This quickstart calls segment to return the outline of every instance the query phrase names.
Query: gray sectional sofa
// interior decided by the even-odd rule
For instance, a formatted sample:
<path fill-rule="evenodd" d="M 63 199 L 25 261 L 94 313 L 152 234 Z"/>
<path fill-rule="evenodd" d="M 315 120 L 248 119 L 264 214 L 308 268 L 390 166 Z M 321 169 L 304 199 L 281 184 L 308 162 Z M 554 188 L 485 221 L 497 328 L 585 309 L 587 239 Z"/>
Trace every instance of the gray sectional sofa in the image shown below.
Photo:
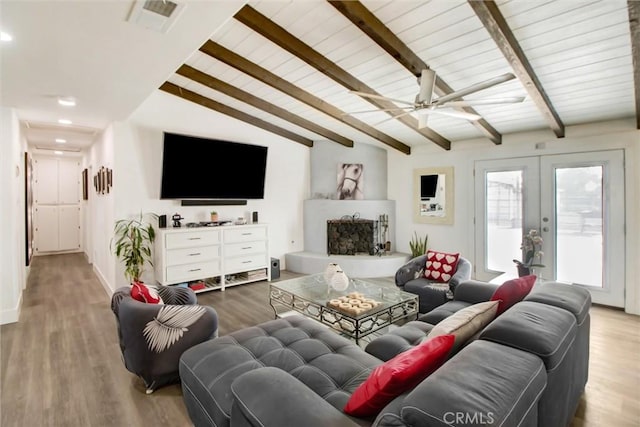
<path fill-rule="evenodd" d="M 366 419 L 350 417 L 342 410 L 353 392 L 386 357 L 405 350 L 420 341 L 432 326 L 424 322 L 413 322 L 400 328 L 416 339 L 412 342 L 400 333 L 388 342 L 387 356 L 376 357 L 332 331 L 300 315 L 274 320 L 196 345 L 182 354 L 179 367 L 185 405 L 195 426 L 379 426 L 439 426 L 462 425 L 538 426 L 543 427 L 566 426 L 572 418 L 587 381 L 589 353 L 589 310 L 591 303 L 589 293 L 582 289 L 558 283 L 548 283 L 536 286 L 526 298 L 505 311 L 438 369 L 414 388 L 394 399 L 375 417 Z"/>

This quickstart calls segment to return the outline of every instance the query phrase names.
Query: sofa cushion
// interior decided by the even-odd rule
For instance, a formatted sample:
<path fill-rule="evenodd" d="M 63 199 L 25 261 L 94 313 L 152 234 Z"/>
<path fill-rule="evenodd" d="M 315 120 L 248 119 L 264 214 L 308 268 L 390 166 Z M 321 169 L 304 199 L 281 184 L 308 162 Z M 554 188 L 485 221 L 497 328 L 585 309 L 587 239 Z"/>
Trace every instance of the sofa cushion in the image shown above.
<path fill-rule="evenodd" d="M 425 340 L 433 325 L 420 321 L 411 321 L 399 327 L 391 329 L 388 333 L 374 339 L 366 346 L 365 351 L 379 359 L 385 361 L 389 360 L 401 353 L 411 349 Z"/>
<path fill-rule="evenodd" d="M 586 289 L 579 287 L 573 285 L 555 282 L 547 282 L 534 287 L 524 300 L 538 302 L 562 308 L 574 314 L 576 318 L 578 325 L 581 325 L 588 314 L 591 306 L 591 295 Z"/>
<path fill-rule="evenodd" d="M 424 273 L 424 277 L 429 280 L 443 283 L 447 283 L 455 273 L 459 257 L 459 253 L 448 253 L 428 250 L 427 254 Z"/>
<path fill-rule="evenodd" d="M 459 311 L 472 305 L 468 302 L 462 301 L 451 300 L 440 306 L 435 308 L 427 313 L 419 316 L 419 320 L 430 324 L 435 325 L 439 323 L 443 320 L 451 316 Z"/>
<path fill-rule="evenodd" d="M 535 283 L 537 277 L 534 275 L 529 275 L 514 279 L 508 280 L 498 287 L 491 298 L 491 301 L 500 301 L 498 308 L 497 316 L 501 314 L 516 303 L 522 300 L 528 295 Z"/>
<path fill-rule="evenodd" d="M 536 403 L 544 390 L 546 382 L 546 373 L 543 365 L 538 357 L 519 350 L 488 342 L 474 341 L 418 385 L 404 397 L 401 404 L 394 402 L 382 411 L 374 422 L 375 426 L 437 426 L 492 425 L 497 426 L 536 425 L 537 409 Z M 400 414 L 394 411 L 400 406 Z M 462 419 L 455 418 L 462 415 Z"/>
<path fill-rule="evenodd" d="M 344 409 L 345 413 L 358 417 L 368 417 L 377 415 L 389 402 L 402 393 L 414 387 L 444 363 L 454 343 L 455 339 L 453 335 L 440 335 L 427 340 L 412 349 L 402 353 L 374 369 L 366 380 L 355 390 Z"/>
<path fill-rule="evenodd" d="M 556 307 L 530 301 L 522 301 L 500 316 L 481 332 L 480 339 L 487 340 L 520 349 L 538 356 L 545 364 L 548 371 L 555 369 L 562 361 L 570 348 L 576 336 L 577 326 L 575 316 L 566 310 Z"/>
<path fill-rule="evenodd" d="M 498 301 L 487 301 L 489 302 L 478 303 L 462 309 L 446 319 L 435 325 L 428 336 L 429 338 L 440 335 L 453 334 L 455 337 L 455 346 L 458 348 L 466 343 L 472 337 L 487 325 L 495 318 L 498 305 Z"/>
<path fill-rule="evenodd" d="M 252 370 L 264 367 L 275 367 L 289 373 L 341 412 L 353 392 L 369 375 L 372 369 L 383 363 L 365 352 L 353 342 L 312 320 L 298 314 L 240 330 L 195 346 L 184 352 L 180 360 L 180 376 L 182 381 L 183 397 L 191 419 L 209 419 L 208 425 L 229 426 L 233 398 L 230 392 L 233 381 L 241 375 Z"/>
<path fill-rule="evenodd" d="M 163 304 L 163 302 L 155 288 L 144 285 L 142 282 L 134 282 L 131 287 L 130 295 L 134 299 L 141 302 L 153 304 Z"/>

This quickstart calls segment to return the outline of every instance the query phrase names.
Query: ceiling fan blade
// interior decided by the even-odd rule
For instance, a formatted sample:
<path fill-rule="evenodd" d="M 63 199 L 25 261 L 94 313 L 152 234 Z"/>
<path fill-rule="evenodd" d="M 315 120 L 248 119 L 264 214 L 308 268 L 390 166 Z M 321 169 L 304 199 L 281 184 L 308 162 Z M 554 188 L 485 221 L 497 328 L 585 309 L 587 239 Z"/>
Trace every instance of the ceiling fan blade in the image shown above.
<path fill-rule="evenodd" d="M 426 108 L 424 109 L 418 110 L 418 129 L 423 129 L 421 128 L 427 127 L 428 116 L 432 114 L 447 116 L 455 118 L 459 118 L 468 120 L 473 121 L 481 119 L 481 116 L 464 112 L 452 110 L 451 111 L 432 108 Z"/>
<path fill-rule="evenodd" d="M 435 87 L 436 75 L 435 71 L 428 69 L 423 69 L 421 73 L 420 82 L 420 90 L 418 96 L 417 102 L 419 103 L 423 102 L 427 104 L 431 104 L 433 92 Z"/>
<path fill-rule="evenodd" d="M 525 97 L 507 97 L 503 98 L 493 98 L 472 100 L 454 101 L 447 102 L 444 106 L 448 107 L 462 107 L 478 105 L 506 104 L 515 103 L 519 103 L 524 101 Z M 444 105 L 440 104 L 438 104 L 442 106 Z"/>
<path fill-rule="evenodd" d="M 433 111 L 431 110 L 422 110 L 420 114 L 418 114 L 418 129 L 421 129 L 427 127 L 428 118 L 429 114 L 428 111 Z"/>
<path fill-rule="evenodd" d="M 500 76 L 472 85 L 468 87 L 451 93 L 443 96 L 434 101 L 434 103 L 441 104 L 457 99 L 475 92 L 477 92 L 513 79 L 515 78 L 515 75 L 511 73 L 507 73 Z"/>
<path fill-rule="evenodd" d="M 452 110 L 433 109 L 427 114 L 435 114 L 447 116 L 449 117 L 465 119 L 471 121 L 476 121 L 481 119 L 482 117 L 476 114 L 467 113 L 462 111 Z"/>
<path fill-rule="evenodd" d="M 415 103 L 402 100 L 386 97 L 384 96 L 371 94 L 363 92 L 354 91 L 350 91 L 350 93 L 358 95 L 362 97 L 377 99 L 395 102 L 402 104 L 408 105 L 413 107 Z"/>
<path fill-rule="evenodd" d="M 398 108 L 379 109 L 369 110 L 365 110 L 353 112 L 345 112 L 341 114 L 341 116 L 345 116 L 355 114 L 365 113 L 378 112 L 396 111 L 407 110 L 411 110 L 414 108 L 412 107 L 396 107 Z"/>
<path fill-rule="evenodd" d="M 375 126 L 401 117 L 411 114 L 413 112 L 413 108 L 411 111 L 409 111 L 393 116 L 378 122 L 374 123 L 373 126 Z"/>

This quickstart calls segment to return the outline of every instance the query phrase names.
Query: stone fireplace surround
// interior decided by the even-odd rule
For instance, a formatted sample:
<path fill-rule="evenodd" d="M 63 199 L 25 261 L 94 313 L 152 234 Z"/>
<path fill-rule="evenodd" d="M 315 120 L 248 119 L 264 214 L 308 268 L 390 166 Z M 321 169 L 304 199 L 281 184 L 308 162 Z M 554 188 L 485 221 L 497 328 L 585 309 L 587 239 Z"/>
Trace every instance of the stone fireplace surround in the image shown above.
<path fill-rule="evenodd" d="M 395 251 L 395 201 L 389 200 L 346 200 L 312 199 L 304 201 L 303 207 L 304 241 L 304 251 L 285 254 L 287 270 L 305 274 L 321 273 L 329 262 L 338 263 L 349 277 L 365 278 L 394 276 L 397 270 L 409 260 L 410 255 L 405 253 L 399 253 Z M 387 214 L 389 219 L 389 228 L 388 239 L 391 243 L 391 254 L 381 256 L 365 254 L 349 255 L 327 255 L 327 221 L 339 219 L 347 215 L 353 215 L 359 213 L 359 219 L 377 220 L 380 214 Z"/>
<path fill-rule="evenodd" d="M 409 254 L 396 252 L 395 229 L 396 220 L 395 201 L 387 200 L 387 151 L 379 147 L 357 142 L 350 148 L 328 141 L 314 141 L 314 145 L 310 150 L 310 194 L 315 198 L 305 200 L 303 206 L 303 229 L 304 251 L 285 254 L 285 263 L 287 270 L 304 274 L 322 273 L 330 262 L 337 262 L 349 277 L 363 278 L 392 276 L 410 258 Z M 340 219 L 346 215 L 353 215 L 359 213 L 359 219 L 377 220 L 382 213 L 388 215 L 388 239 L 391 244 L 391 254 L 382 256 L 370 255 L 327 255 L 327 221 Z M 340 163 L 358 163 L 363 165 L 364 189 L 364 200 L 335 200 L 337 169 Z"/>

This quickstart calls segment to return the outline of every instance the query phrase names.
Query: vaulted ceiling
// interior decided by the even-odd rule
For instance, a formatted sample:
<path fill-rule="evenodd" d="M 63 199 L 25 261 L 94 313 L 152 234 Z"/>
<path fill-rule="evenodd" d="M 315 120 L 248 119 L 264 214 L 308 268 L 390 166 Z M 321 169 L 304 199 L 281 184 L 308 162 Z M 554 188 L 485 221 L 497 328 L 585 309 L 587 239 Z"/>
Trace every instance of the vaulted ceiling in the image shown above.
<path fill-rule="evenodd" d="M 0 29 L 15 32 L 12 44 L 0 43 L 1 104 L 16 109 L 31 144 L 53 144 L 52 133 L 74 132 L 76 141 L 87 144 L 112 121 L 125 120 L 150 95 L 158 89 L 308 146 L 322 139 L 349 146 L 361 141 L 405 153 L 422 146 L 447 151 L 457 140 L 482 139 L 500 145 L 504 134 L 545 129 L 551 137 L 563 137 L 567 126 L 616 119 L 633 119 L 640 129 L 640 1 L 632 0 L 400 0 L 328 1 L 324 0 L 227 2 L 174 0 L 182 6 L 168 31 L 153 32 L 132 22 L 132 11 L 146 2 L 164 4 L 164 0 L 79 2 L 75 1 L 36 2 L 1 0 Z M 417 78 L 425 67 L 436 71 L 435 98 L 511 72 L 516 78 L 463 98 L 527 97 L 519 104 L 465 106 L 462 111 L 482 116 L 476 122 L 434 114 L 428 116 L 427 127 L 420 127 L 416 113 L 394 118 L 405 104 L 384 99 L 358 96 L 353 90 L 412 103 L 420 88 Z M 56 95 L 76 95 L 79 104 L 73 111 L 54 105 Z M 58 126 L 56 120 L 66 114 L 75 126 Z"/>
<path fill-rule="evenodd" d="M 635 1 L 473 1 L 455 0 L 407 1 L 328 1 L 296 2 L 260 1 L 248 3 L 191 55 L 159 89 L 309 146 L 320 138 L 350 147 L 355 140 L 382 144 L 408 154 L 411 148 L 432 143 L 448 151 L 453 141 L 484 137 L 499 145 L 503 134 L 538 129 L 548 129 L 559 138 L 564 136 L 566 126 L 610 119 L 635 117 L 640 127 L 638 43 L 640 3 Z M 427 127 L 419 129 L 417 117 L 407 114 L 393 120 L 402 104 L 351 94 L 353 90 L 412 102 L 419 88 L 416 78 L 425 67 L 437 72 L 435 95 L 441 96 L 511 71 L 517 78 L 464 98 L 527 96 L 523 103 L 464 107 L 464 111 L 482 116 L 478 122 L 430 114 Z M 370 113 L 351 114 L 369 109 Z"/>

